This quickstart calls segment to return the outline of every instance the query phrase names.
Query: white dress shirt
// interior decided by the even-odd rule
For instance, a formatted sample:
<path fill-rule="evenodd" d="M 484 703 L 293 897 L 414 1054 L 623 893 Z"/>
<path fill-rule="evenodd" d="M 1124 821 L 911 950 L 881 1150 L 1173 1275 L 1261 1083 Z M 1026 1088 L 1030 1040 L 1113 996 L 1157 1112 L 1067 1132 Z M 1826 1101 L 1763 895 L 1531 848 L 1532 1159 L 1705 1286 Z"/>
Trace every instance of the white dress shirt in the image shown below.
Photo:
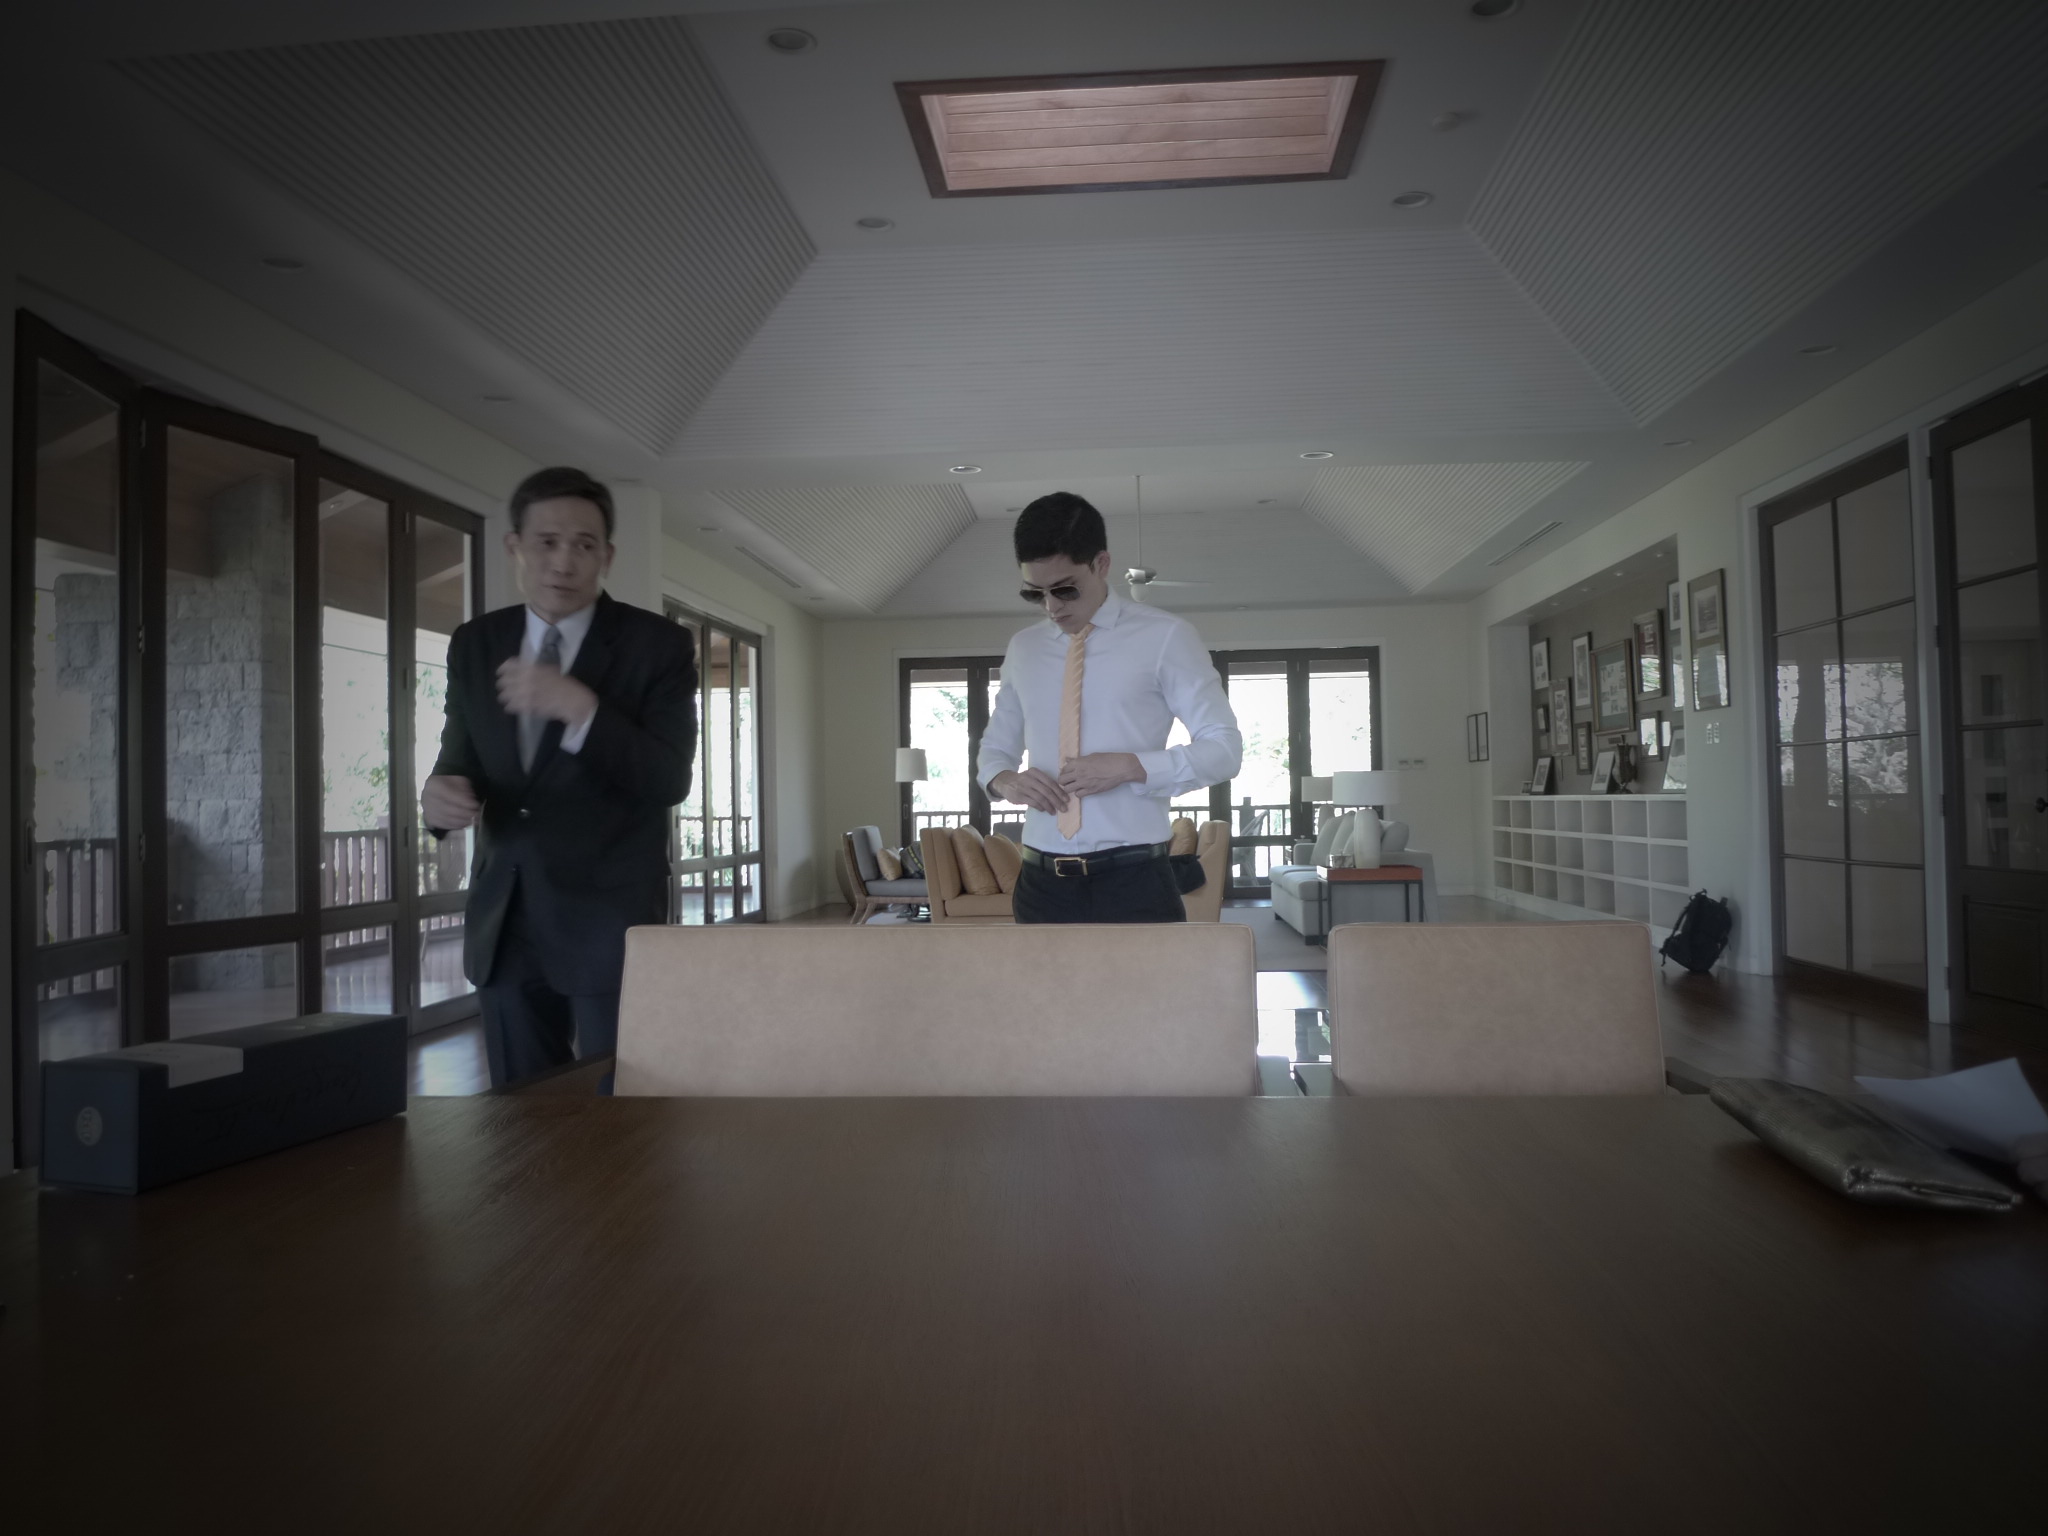
<path fill-rule="evenodd" d="M 569 673 L 594 620 L 595 603 L 565 618 L 553 625 L 560 631 L 560 669 L 565 674 Z M 529 607 L 526 612 L 526 631 L 520 654 L 522 660 L 533 662 L 539 658 L 549 623 Z M 560 745 L 561 751 L 577 754 L 586 740 L 595 717 L 594 710 L 592 715 L 573 728 L 566 726 Z"/>
<path fill-rule="evenodd" d="M 1044 853 L 1086 853 L 1125 845 L 1162 843 L 1170 837 L 1170 799 L 1235 776 L 1242 762 L 1242 736 L 1212 660 L 1192 625 L 1164 611 L 1123 600 L 1112 590 L 1094 617 L 1094 630 L 1085 641 L 1080 744 L 1082 754 L 1125 752 L 1137 755 L 1146 777 L 1083 800 L 1080 830 L 1071 840 L 1060 834 L 1055 816 L 1033 809 L 1026 813 L 1025 842 Z M 1028 763 L 1057 777 L 1060 769 L 1059 723 L 1069 637 L 1048 618 L 1014 635 L 1003 659 L 999 694 L 983 738 L 976 775 L 984 790 L 995 776 Z M 1186 725 L 1191 741 L 1169 748 L 1166 744 L 1176 717 Z"/>

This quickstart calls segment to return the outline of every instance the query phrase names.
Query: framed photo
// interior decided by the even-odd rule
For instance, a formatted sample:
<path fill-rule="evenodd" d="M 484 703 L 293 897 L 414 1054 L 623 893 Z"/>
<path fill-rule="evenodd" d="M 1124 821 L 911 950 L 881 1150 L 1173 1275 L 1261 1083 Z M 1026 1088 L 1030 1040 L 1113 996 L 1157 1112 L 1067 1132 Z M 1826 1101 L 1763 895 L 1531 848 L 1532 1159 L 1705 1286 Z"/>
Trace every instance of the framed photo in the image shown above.
<path fill-rule="evenodd" d="M 1666 677 L 1670 691 L 1670 703 L 1673 710 L 1683 710 L 1686 706 L 1688 679 L 1684 593 L 1682 584 L 1675 579 L 1667 584 L 1665 613 L 1666 619 Z"/>
<path fill-rule="evenodd" d="M 1533 687 L 1537 690 L 1547 690 L 1550 684 L 1549 649 L 1550 650 L 1548 638 L 1532 643 L 1531 650 L 1532 679 Z"/>
<path fill-rule="evenodd" d="M 1688 638 L 1695 651 L 1705 643 L 1724 640 L 1724 594 L 1723 571 L 1718 569 L 1706 575 L 1692 579 L 1689 584 L 1690 620 L 1687 629 Z"/>
<path fill-rule="evenodd" d="M 1573 714 L 1568 687 L 1560 680 L 1554 685 L 1551 696 L 1551 719 L 1553 746 L 1558 755 L 1568 748 Z"/>
<path fill-rule="evenodd" d="M 1576 771 L 1582 774 L 1591 774 L 1594 761 L 1592 725 L 1590 721 L 1581 721 L 1576 723 L 1573 729 L 1574 758 Z"/>
<path fill-rule="evenodd" d="M 1591 631 L 1572 638 L 1572 705 L 1577 708 L 1590 707 L 1593 702 L 1592 660 L 1593 640 Z"/>
<path fill-rule="evenodd" d="M 1490 760 L 1490 747 L 1487 712 L 1467 715 L 1467 762 L 1481 762 Z"/>
<path fill-rule="evenodd" d="M 1708 710 L 1726 707 L 1729 703 L 1729 667 L 1725 644 L 1719 640 L 1699 642 L 1693 647 L 1692 664 L 1692 707 L 1697 710 Z"/>
<path fill-rule="evenodd" d="M 1661 713 L 1645 714 L 1638 722 L 1639 746 L 1642 757 L 1646 760 L 1654 760 L 1662 757 L 1663 721 Z"/>
<path fill-rule="evenodd" d="M 1635 697 L 1639 701 L 1661 698 L 1665 692 L 1663 627 L 1662 613 L 1653 610 L 1632 620 L 1632 639 L 1635 650 Z"/>
<path fill-rule="evenodd" d="M 1552 793 L 1553 765 L 1553 758 L 1547 755 L 1537 757 L 1531 780 L 1529 793 L 1533 795 L 1546 795 Z"/>
<path fill-rule="evenodd" d="M 1549 711 L 1547 705 L 1539 703 L 1535 707 L 1535 723 L 1537 736 L 1546 737 L 1550 734 L 1551 728 Z"/>
<path fill-rule="evenodd" d="M 1608 748 L 1601 750 L 1595 760 L 1592 773 L 1594 779 L 1589 792 L 1596 794 L 1610 794 L 1617 758 L 1617 749 Z"/>
<path fill-rule="evenodd" d="M 1634 724 L 1634 673 L 1631 641 L 1623 640 L 1598 648 L 1593 656 L 1596 689 L 1594 723 L 1597 732 L 1631 731 Z"/>

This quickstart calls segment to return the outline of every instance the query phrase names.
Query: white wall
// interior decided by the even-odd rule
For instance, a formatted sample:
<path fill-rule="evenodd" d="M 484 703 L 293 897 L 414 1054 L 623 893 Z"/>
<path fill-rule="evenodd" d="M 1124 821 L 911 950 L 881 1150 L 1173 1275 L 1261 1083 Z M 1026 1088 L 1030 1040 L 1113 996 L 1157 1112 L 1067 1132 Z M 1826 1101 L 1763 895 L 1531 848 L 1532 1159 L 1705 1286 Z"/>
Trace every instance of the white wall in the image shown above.
<path fill-rule="evenodd" d="M 1455 893 L 1470 891 L 1480 876 L 1470 806 L 1484 794 L 1487 766 L 1465 762 L 1464 716 L 1486 706 L 1479 701 L 1473 612 L 1467 604 L 1419 603 L 1349 608 L 1194 613 L 1187 616 L 1211 649 L 1377 645 L 1380 649 L 1384 762 L 1420 758 L 1426 766 L 1406 776 L 1397 816 L 1411 823 L 1415 846 L 1435 854 L 1440 889 Z M 824 788 L 821 859 L 847 828 L 876 822 L 893 838 L 898 822 L 898 789 L 893 777 L 893 749 L 898 743 L 897 664 L 907 656 L 1002 654 L 1010 637 L 1027 619 L 963 618 L 959 619 L 840 621 L 823 624 L 821 738 L 831 753 Z"/>
<path fill-rule="evenodd" d="M 1768 971 L 1771 965 L 1768 827 L 1764 754 L 1767 688 L 1763 674 L 1753 506 L 1877 447 L 1910 435 L 1971 399 L 1997 391 L 2048 364 L 2048 264 L 2037 266 L 1701 464 L 1606 522 L 1490 589 L 1475 606 L 1481 632 L 1667 538 L 1676 538 L 1680 580 L 1725 569 L 1734 703 L 1723 710 L 1687 713 L 1691 882 L 1730 898 L 1738 919 L 1729 959 L 1741 970 Z M 1502 654 L 1493 663 L 1520 673 L 1495 695 L 1530 699 L 1526 648 L 1516 660 Z M 1931 938 L 1939 938 L 1939 903 L 1930 901 Z M 1930 964 L 1939 966 L 1938 944 L 1930 946 Z M 1931 695 L 1922 719 L 1934 720 Z M 1930 588 L 1922 571 L 1923 608 Z M 1496 719 L 1496 758 L 1503 739 Z"/>

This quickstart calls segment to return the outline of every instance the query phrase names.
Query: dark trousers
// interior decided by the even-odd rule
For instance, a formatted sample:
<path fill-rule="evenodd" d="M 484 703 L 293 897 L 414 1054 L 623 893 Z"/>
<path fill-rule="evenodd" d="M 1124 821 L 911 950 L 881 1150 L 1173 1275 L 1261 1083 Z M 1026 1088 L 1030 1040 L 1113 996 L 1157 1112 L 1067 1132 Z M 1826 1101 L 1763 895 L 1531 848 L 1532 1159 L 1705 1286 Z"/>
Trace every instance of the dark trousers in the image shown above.
<path fill-rule="evenodd" d="M 547 980 L 544 944 L 525 921 L 521 902 L 516 893 L 505 919 L 489 983 L 478 989 L 492 1086 L 503 1086 L 575 1061 L 615 1054 L 620 991 L 590 994 L 564 994 Z"/>
<path fill-rule="evenodd" d="M 1163 857 L 1079 876 L 1057 876 L 1049 869 L 1028 862 L 1021 867 L 1013 893 L 1013 913 L 1016 923 L 1158 923 L 1187 921 L 1183 899 L 1170 861 Z"/>

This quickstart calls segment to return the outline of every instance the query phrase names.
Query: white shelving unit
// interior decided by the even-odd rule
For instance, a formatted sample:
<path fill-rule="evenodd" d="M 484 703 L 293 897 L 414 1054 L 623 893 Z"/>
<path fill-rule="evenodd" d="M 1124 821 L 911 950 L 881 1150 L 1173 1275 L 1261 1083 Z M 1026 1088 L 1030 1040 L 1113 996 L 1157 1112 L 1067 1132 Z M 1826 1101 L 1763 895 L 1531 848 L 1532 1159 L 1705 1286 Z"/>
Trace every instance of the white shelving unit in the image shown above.
<path fill-rule="evenodd" d="M 1493 799 L 1493 884 L 1497 900 L 1556 917 L 1614 916 L 1644 921 L 1660 934 L 1667 933 L 1690 896 L 1686 798 L 1681 794 L 1498 796 Z"/>

